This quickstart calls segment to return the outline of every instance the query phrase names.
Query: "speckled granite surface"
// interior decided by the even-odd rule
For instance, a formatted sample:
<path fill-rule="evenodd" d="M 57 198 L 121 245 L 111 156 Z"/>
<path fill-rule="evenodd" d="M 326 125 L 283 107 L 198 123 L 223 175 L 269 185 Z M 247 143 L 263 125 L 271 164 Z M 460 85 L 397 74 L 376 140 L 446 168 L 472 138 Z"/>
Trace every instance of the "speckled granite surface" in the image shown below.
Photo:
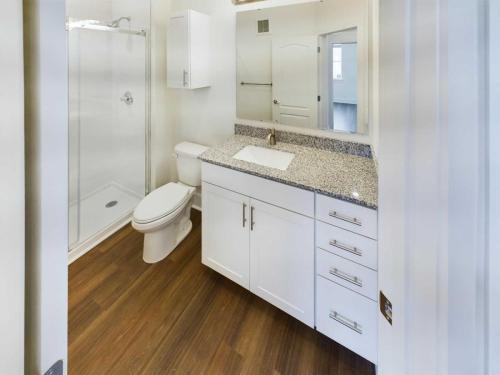
<path fill-rule="evenodd" d="M 290 185 L 305 189 L 370 208 L 377 209 L 378 205 L 377 198 L 377 175 L 374 161 L 370 158 L 351 155 L 346 153 L 326 151 L 322 149 L 280 142 L 275 146 L 270 147 L 264 139 L 236 134 L 222 144 L 208 150 L 199 157 L 203 161 Z M 286 171 L 270 168 L 232 158 L 235 154 L 247 145 L 252 145 L 276 149 L 294 153 L 295 157 L 290 164 Z"/>
<path fill-rule="evenodd" d="M 296 132 L 281 131 L 277 130 L 276 135 L 277 141 L 287 143 L 311 147 L 334 152 L 340 152 L 363 157 L 372 158 L 373 156 L 370 145 L 360 143 L 344 141 L 336 139 L 303 134 Z M 269 129 L 245 125 L 235 124 L 235 134 L 248 136 L 265 139 L 269 133 Z"/>

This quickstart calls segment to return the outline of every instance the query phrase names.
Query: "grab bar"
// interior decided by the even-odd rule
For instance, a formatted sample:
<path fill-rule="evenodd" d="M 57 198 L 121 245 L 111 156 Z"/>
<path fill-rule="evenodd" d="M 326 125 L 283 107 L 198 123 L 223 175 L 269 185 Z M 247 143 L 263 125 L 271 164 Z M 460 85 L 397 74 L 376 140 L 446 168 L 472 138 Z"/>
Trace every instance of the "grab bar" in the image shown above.
<path fill-rule="evenodd" d="M 271 83 L 260 83 L 244 82 L 243 81 L 240 83 L 243 87 L 243 85 L 247 85 L 262 86 L 273 86 L 273 84 Z"/>

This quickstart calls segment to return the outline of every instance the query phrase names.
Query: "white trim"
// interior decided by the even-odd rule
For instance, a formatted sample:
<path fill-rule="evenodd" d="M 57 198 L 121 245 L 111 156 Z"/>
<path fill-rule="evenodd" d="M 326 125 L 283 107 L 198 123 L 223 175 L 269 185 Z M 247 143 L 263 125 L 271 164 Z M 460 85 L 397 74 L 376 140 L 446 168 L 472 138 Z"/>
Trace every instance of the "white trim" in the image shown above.
<path fill-rule="evenodd" d="M 487 374 L 491 375 L 500 374 L 500 322 L 498 318 L 500 314 L 500 231 L 500 198 L 497 194 L 500 190 L 500 129 L 498 125 L 500 120 L 500 109 L 498 105 L 500 98 L 500 68 L 498 64 L 500 57 L 500 44 L 498 40 L 500 33 L 500 3 L 495 0 L 490 0 L 488 12 L 489 16 L 489 64 L 488 68 L 489 76 L 489 127 L 488 131 L 489 147 L 489 160 L 488 167 L 489 171 L 488 214 L 488 276 L 488 280 L 487 343 Z"/>
<path fill-rule="evenodd" d="M 93 249 L 99 244 L 131 222 L 132 214 L 127 214 L 127 215 L 118 220 L 114 223 L 100 231 L 71 250 L 68 255 L 68 264 L 72 263 Z"/>

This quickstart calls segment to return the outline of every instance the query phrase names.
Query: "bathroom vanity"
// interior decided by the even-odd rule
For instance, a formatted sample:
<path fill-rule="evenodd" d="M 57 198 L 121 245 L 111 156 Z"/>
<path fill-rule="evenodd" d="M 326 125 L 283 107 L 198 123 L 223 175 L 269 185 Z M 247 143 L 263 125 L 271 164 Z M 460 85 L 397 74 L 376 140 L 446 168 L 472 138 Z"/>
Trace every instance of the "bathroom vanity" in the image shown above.
<path fill-rule="evenodd" d="M 206 265 L 299 320 L 317 330 L 374 363 L 377 359 L 377 175 L 369 146 L 289 133 L 279 133 L 277 146 L 267 146 L 263 129 L 237 126 L 237 134 L 223 144 L 209 150 L 201 156 L 202 164 L 203 236 L 202 261 Z M 268 166 L 277 160 L 280 165 Z M 257 132 L 249 137 L 245 132 Z M 292 143 L 279 142 L 283 138 Z"/>

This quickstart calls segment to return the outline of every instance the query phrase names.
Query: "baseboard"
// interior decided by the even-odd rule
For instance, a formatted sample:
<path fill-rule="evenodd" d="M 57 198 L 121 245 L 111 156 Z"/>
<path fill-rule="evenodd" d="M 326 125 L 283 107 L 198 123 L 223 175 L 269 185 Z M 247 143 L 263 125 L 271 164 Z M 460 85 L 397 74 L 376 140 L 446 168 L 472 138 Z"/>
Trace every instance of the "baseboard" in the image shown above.
<path fill-rule="evenodd" d="M 69 251 L 68 258 L 68 264 L 72 263 L 87 253 L 99 244 L 125 226 L 130 223 L 131 219 L 131 214 L 128 214 L 103 230 L 88 239 Z"/>

